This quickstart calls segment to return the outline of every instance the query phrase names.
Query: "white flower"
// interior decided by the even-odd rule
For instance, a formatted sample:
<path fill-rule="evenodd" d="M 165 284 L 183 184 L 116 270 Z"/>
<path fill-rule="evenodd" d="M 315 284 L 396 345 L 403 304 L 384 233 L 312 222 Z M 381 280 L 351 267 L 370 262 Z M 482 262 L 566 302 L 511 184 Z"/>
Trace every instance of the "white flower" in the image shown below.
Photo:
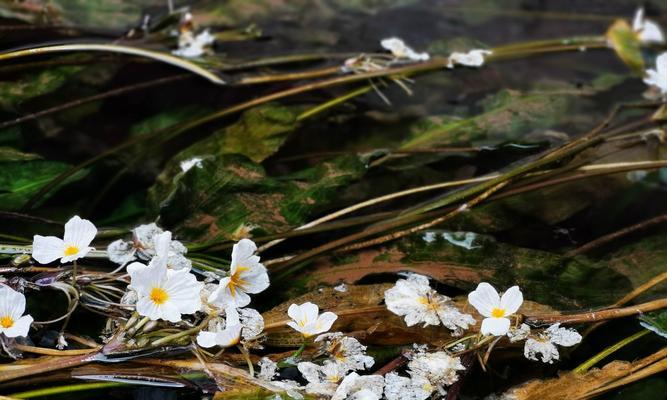
<path fill-rule="evenodd" d="M 393 56 L 399 59 L 407 59 L 413 61 L 427 61 L 430 57 L 428 53 L 424 52 L 418 53 L 405 44 L 403 40 L 395 37 L 391 38 L 381 40 L 381 46 L 385 49 L 391 52 Z"/>
<path fill-rule="evenodd" d="M 215 39 L 208 29 L 207 29 L 196 35 L 189 31 L 182 32 L 179 38 L 178 49 L 171 52 L 174 55 L 187 58 L 197 58 L 207 53 L 207 48 L 214 43 Z"/>
<path fill-rule="evenodd" d="M 194 275 L 184 270 L 173 270 L 167 268 L 165 259 L 161 257 L 155 257 L 148 266 L 136 262 L 128 266 L 127 270 L 131 278 L 129 288 L 137 292 L 138 298 L 136 305 L 136 310 L 140 315 L 148 317 L 152 320 L 162 319 L 172 322 L 180 322 L 182 314 L 193 314 L 201 309 L 200 291 L 204 284 L 197 281 Z"/>
<path fill-rule="evenodd" d="M 338 292 L 344 293 L 348 291 L 348 288 L 346 284 L 344 283 L 340 283 L 340 284 L 334 287 L 334 290 Z"/>
<path fill-rule="evenodd" d="M 646 76 L 643 80 L 647 85 L 652 86 L 657 88 L 663 96 L 667 95 L 667 53 L 663 53 L 656 58 L 656 69 L 650 69 L 646 70 Z"/>
<path fill-rule="evenodd" d="M 339 332 L 322 334 L 316 338 L 314 342 L 323 342 L 323 347 L 325 351 L 331 355 L 333 361 L 342 364 L 348 370 L 362 370 L 372 367 L 374 363 L 374 359 L 366 354 L 366 346 L 362 345 L 357 339 L 345 336 Z"/>
<path fill-rule="evenodd" d="M 411 378 L 401 376 L 394 372 L 390 372 L 385 377 L 385 387 L 384 394 L 387 400 L 425 400 L 429 398 L 435 389 L 427 379 L 419 376 Z"/>
<path fill-rule="evenodd" d="M 24 295 L 3 284 L 0 284 L 0 333 L 10 338 L 22 336 L 23 337 L 27 336 L 33 319 L 30 315 L 23 315 L 25 311 L 26 300 Z"/>
<path fill-rule="evenodd" d="M 97 233 L 96 227 L 88 220 L 82 219 L 78 216 L 73 216 L 65 225 L 65 229 L 63 239 L 51 236 L 46 237 L 35 234 L 34 238 L 32 252 L 32 257 L 41 264 L 48 264 L 60 258 L 61 263 L 73 261 L 86 256 L 88 252 L 95 249 L 89 246 Z"/>
<path fill-rule="evenodd" d="M 385 291 L 385 302 L 389 311 L 400 316 L 404 316 L 405 321 L 408 326 L 412 326 L 418 323 L 422 323 L 426 326 L 443 324 L 447 328 L 456 331 L 467 328 L 476 322 L 471 315 L 461 313 L 457 308 L 453 306 L 449 297 L 439 294 L 429 286 L 428 278 L 422 275 L 411 274 L 405 279 L 399 279 L 393 287 Z"/>
<path fill-rule="evenodd" d="M 531 331 L 530 327 L 527 324 L 523 323 L 517 328 L 510 328 L 507 334 L 509 341 L 513 343 L 521 341 L 527 339 Z"/>
<path fill-rule="evenodd" d="M 254 242 L 248 239 L 242 239 L 233 246 L 231 263 L 230 268 L 230 275 L 220 280 L 218 288 L 213 292 L 209 298 L 209 302 L 224 307 L 230 306 L 241 307 L 248 305 L 251 302 L 248 293 L 253 294 L 259 293 L 266 289 L 269 285 L 269 278 L 266 268 L 259 262 L 260 258 L 254 254 L 257 248 Z"/>
<path fill-rule="evenodd" d="M 205 348 L 219 346 L 224 348 L 233 346 L 239 343 L 243 326 L 240 320 L 238 311 L 234 308 L 230 308 L 226 310 L 226 317 L 224 329 L 220 329 L 215 332 L 209 331 L 200 331 L 196 339 L 198 345 Z"/>
<path fill-rule="evenodd" d="M 343 378 L 346 372 L 344 368 L 339 364 L 328 361 L 325 361 L 323 365 L 318 365 L 311 362 L 302 362 L 297 364 L 297 368 L 308 382 L 306 388 L 306 392 L 310 394 L 315 394 L 325 396 L 332 396 L 335 392 L 339 383 Z"/>
<path fill-rule="evenodd" d="M 378 400 L 382 398 L 384 383 L 384 378 L 380 375 L 371 375 L 359 376 L 356 372 L 352 372 L 344 378 L 336 390 L 331 400 Z"/>
<path fill-rule="evenodd" d="M 248 340 L 252 340 L 256 338 L 263 332 L 264 326 L 264 321 L 262 316 L 257 310 L 250 308 L 243 308 L 238 310 L 240 317 L 241 324 L 243 325 L 242 334 L 243 339 Z"/>
<path fill-rule="evenodd" d="M 483 65 L 485 61 L 485 56 L 493 53 L 489 50 L 478 49 L 474 49 L 467 52 L 468 53 L 455 52 L 450 55 L 448 59 L 448 63 L 447 68 L 453 68 L 457 64 L 470 67 L 479 67 Z"/>
<path fill-rule="evenodd" d="M 272 381 L 276 374 L 277 370 L 277 363 L 273 361 L 268 357 L 264 357 L 259 361 L 258 366 L 260 367 L 260 371 L 257 376 L 258 378 L 269 382 Z"/>
<path fill-rule="evenodd" d="M 481 334 L 486 335 L 502 336 L 506 334 L 509 330 L 511 322 L 508 317 L 517 312 L 523 302 L 523 296 L 518 286 L 514 286 L 510 288 L 503 294 L 501 298 L 497 291 L 489 283 L 483 282 L 478 285 L 476 289 L 468 295 L 469 303 L 474 306 L 481 315 L 486 317 L 483 321 L 481 327 Z"/>
<path fill-rule="evenodd" d="M 286 324 L 299 332 L 306 338 L 322 333 L 327 332 L 332 326 L 337 317 L 337 315 L 331 312 L 326 312 L 319 315 L 319 307 L 315 304 L 307 302 L 301 305 L 293 304 L 288 308 L 288 316 L 294 320 L 289 322 Z"/>
<path fill-rule="evenodd" d="M 180 167 L 182 171 L 182 172 L 186 172 L 193 168 L 193 167 L 202 168 L 202 163 L 203 159 L 200 157 L 192 157 L 194 158 L 187 159 L 180 162 Z"/>
<path fill-rule="evenodd" d="M 634 15 L 632 27 L 633 31 L 637 34 L 640 41 L 646 44 L 661 44 L 665 43 L 665 37 L 659 25 L 651 20 L 644 18 L 644 7 L 639 7 Z"/>
<path fill-rule="evenodd" d="M 580 334 L 575 329 L 561 328 L 559 324 L 554 324 L 539 334 L 538 338 L 529 338 L 526 342 L 524 348 L 524 354 L 527 359 L 536 361 L 541 360 L 542 362 L 551 364 L 555 361 L 559 360 L 559 353 L 556 345 L 567 347 L 573 346 L 581 342 L 582 338 Z"/>
<path fill-rule="evenodd" d="M 465 368 L 458 357 L 453 357 L 445 352 L 441 351 L 440 352 L 426 353 L 416 355 L 408 364 L 408 373 L 413 377 L 421 377 L 425 378 L 435 387 L 439 389 L 454 383 L 458 380 L 458 371 L 465 370 Z"/>
<path fill-rule="evenodd" d="M 107 248 L 107 252 L 110 260 L 118 264 L 123 265 L 138 258 L 144 260 L 149 260 L 153 257 L 158 256 L 166 258 L 168 268 L 179 270 L 182 269 L 189 271 L 192 265 L 190 260 L 186 258 L 187 248 L 180 242 L 172 239 L 172 234 L 168 231 L 164 231 L 153 223 L 145 225 L 140 225 L 133 230 L 133 240 L 130 242 L 119 239 L 111 243 Z"/>

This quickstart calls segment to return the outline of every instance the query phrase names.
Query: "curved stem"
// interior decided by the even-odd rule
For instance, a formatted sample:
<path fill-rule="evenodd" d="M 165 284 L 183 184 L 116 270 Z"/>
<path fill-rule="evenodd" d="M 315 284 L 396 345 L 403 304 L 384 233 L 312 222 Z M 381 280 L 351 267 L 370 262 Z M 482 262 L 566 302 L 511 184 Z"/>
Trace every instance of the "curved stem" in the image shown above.
<path fill-rule="evenodd" d="M 608 347 L 602 351 L 580 365 L 573 370 L 574 374 L 575 373 L 581 374 L 586 372 L 597 363 L 611 354 L 636 340 L 644 336 L 651 331 L 644 329 Z"/>

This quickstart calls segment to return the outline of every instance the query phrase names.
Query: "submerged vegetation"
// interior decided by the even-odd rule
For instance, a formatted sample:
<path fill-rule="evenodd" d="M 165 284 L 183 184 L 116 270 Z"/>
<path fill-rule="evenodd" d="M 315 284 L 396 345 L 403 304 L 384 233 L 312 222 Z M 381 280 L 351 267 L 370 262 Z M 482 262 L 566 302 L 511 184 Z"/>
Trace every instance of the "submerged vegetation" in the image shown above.
<path fill-rule="evenodd" d="M 424 400 L 429 399 L 662 399 L 667 385 L 667 274 L 665 122 L 667 118 L 667 60 L 664 5 L 641 6 L 632 2 L 548 6 L 536 1 L 285 1 L 109 2 L 3 1 L 0 100 L 0 393 L 8 398 L 77 397 L 155 397 L 238 399 Z"/>

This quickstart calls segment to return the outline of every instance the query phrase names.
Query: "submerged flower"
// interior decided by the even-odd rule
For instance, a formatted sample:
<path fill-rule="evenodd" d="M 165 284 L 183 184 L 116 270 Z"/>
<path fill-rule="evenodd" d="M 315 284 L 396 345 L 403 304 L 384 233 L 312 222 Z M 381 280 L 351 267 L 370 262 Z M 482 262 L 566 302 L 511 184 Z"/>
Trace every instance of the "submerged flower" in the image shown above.
<path fill-rule="evenodd" d="M 337 317 L 337 315 L 332 312 L 325 312 L 320 315 L 319 312 L 319 307 L 315 304 L 308 302 L 301 305 L 293 304 L 288 308 L 288 316 L 294 320 L 289 322 L 286 324 L 299 332 L 306 338 L 322 333 L 327 332 L 332 326 Z"/>
<path fill-rule="evenodd" d="M 324 350 L 331 355 L 333 361 L 342 365 L 348 370 L 362 370 L 372 367 L 374 363 L 374 359 L 366 354 L 366 346 L 362 345 L 357 339 L 345 336 L 339 332 L 322 334 L 316 338 L 314 342 L 322 342 Z"/>
<path fill-rule="evenodd" d="M 384 378 L 380 375 L 367 375 L 361 376 L 354 372 L 352 372 L 344 378 L 336 390 L 331 400 L 378 400 L 382 398 L 384 383 Z"/>
<path fill-rule="evenodd" d="M 186 58 L 198 58 L 208 53 L 211 45 L 215 42 L 215 38 L 208 29 L 207 29 L 195 35 L 192 31 L 184 31 L 179 35 L 178 49 L 171 52 L 175 55 Z"/>
<path fill-rule="evenodd" d="M 136 259 L 149 260 L 153 257 L 158 256 L 166 257 L 168 268 L 175 269 L 184 269 L 189 271 L 191 268 L 191 262 L 185 256 L 187 249 L 181 242 L 172 239 L 171 232 L 164 231 L 155 224 L 151 223 L 136 227 L 133 231 L 132 241 L 125 241 L 121 239 L 112 242 L 107 248 L 107 252 L 110 260 L 118 264 L 123 265 Z"/>
<path fill-rule="evenodd" d="M 73 216 L 65 225 L 63 240 L 54 236 L 45 236 L 35 235 L 34 238 L 32 252 L 32 256 L 39 264 L 47 264 L 59 259 L 61 263 L 73 261 L 86 256 L 88 252 L 95 249 L 89 246 L 97 233 L 97 229 L 91 221 L 82 219 L 78 216 Z"/>
<path fill-rule="evenodd" d="M 637 35 L 641 42 L 647 44 L 661 44 L 665 43 L 665 37 L 659 25 L 651 20 L 644 18 L 644 7 L 639 7 L 636 12 L 633 19 L 632 29 Z"/>
<path fill-rule="evenodd" d="M 425 52 L 419 53 L 414 51 L 413 49 L 406 45 L 402 39 L 394 37 L 390 38 L 384 39 L 381 42 L 381 46 L 385 49 L 391 52 L 393 56 L 399 59 L 405 59 L 413 61 L 426 61 L 430 58 L 429 54 Z"/>
<path fill-rule="evenodd" d="M 413 377 L 422 377 L 426 379 L 435 387 L 442 390 L 446 386 L 453 384 L 458 380 L 458 371 L 465 370 L 465 368 L 458 357 L 453 357 L 445 352 L 442 351 L 438 352 L 417 354 L 408 364 L 408 373 Z"/>
<path fill-rule="evenodd" d="M 506 334 L 509 330 L 511 322 L 508 317 L 517 312 L 523 302 L 523 296 L 518 286 L 514 286 L 508 289 L 501 297 L 494 287 L 484 281 L 478 285 L 476 289 L 468 295 L 469 303 L 475 307 L 480 314 L 486 318 L 482 321 L 481 332 L 484 335 L 488 335 L 501 336 Z"/>
<path fill-rule="evenodd" d="M 656 68 L 646 70 L 646 77 L 642 80 L 648 85 L 657 88 L 660 92 L 662 96 L 667 95 L 667 53 L 663 53 L 656 58 Z"/>
<path fill-rule="evenodd" d="M 525 357 L 531 360 L 538 361 L 538 354 L 540 360 L 545 363 L 552 363 L 559 360 L 559 353 L 556 345 L 567 347 L 573 346 L 581 342 L 582 337 L 575 329 L 561 328 L 559 323 L 552 325 L 542 332 L 535 338 L 531 338 L 527 339 L 524 348 L 524 353 Z"/>
<path fill-rule="evenodd" d="M 457 64 L 470 67 L 478 67 L 482 66 L 485 62 L 485 56 L 492 54 L 492 51 L 488 50 L 480 49 L 476 49 L 466 52 L 468 53 L 455 52 L 450 55 L 448 59 L 448 63 L 447 68 L 453 68 Z"/>
<path fill-rule="evenodd" d="M 311 362 L 302 362 L 297 364 L 297 368 L 308 382 L 306 389 L 306 393 L 313 394 L 324 396 L 332 396 L 335 392 L 339 383 L 345 375 L 346 370 L 341 365 L 326 360 L 323 365 L 318 365 Z"/>
<path fill-rule="evenodd" d="M 231 263 L 230 268 L 230 275 L 220 280 L 218 288 L 213 292 L 209 298 L 209 302 L 224 307 L 230 306 L 241 307 L 248 305 L 251 302 L 248 293 L 253 294 L 259 293 L 266 289 L 269 285 L 269 278 L 266 268 L 259 262 L 260 258 L 254 254 L 257 248 L 254 242 L 248 239 L 243 239 L 233 246 Z"/>
<path fill-rule="evenodd" d="M 461 313 L 451 302 L 450 298 L 438 293 L 430 287 L 427 276 L 411 274 L 405 279 L 399 279 L 393 287 L 385 291 L 385 302 L 389 311 L 400 316 L 404 316 L 405 321 L 408 326 L 412 326 L 418 323 L 422 323 L 426 326 L 443 324 L 447 328 L 456 331 L 467 328 L 476 322 L 471 315 Z"/>
<path fill-rule="evenodd" d="M 240 320 L 238 311 L 234 308 L 230 308 L 226 310 L 225 326 L 221 329 L 219 328 L 216 332 L 208 331 L 200 331 L 196 339 L 198 345 L 205 348 L 208 348 L 216 346 L 225 347 L 230 347 L 239 343 L 241 338 L 241 333 L 243 326 Z"/>
<path fill-rule="evenodd" d="M 507 334 L 509 341 L 513 343 L 521 341 L 527 339 L 531 332 L 530 328 L 527 324 L 523 323 L 518 327 L 514 328 L 510 328 Z"/>
<path fill-rule="evenodd" d="M 201 306 L 200 291 L 204 283 L 197 281 L 194 275 L 184 270 L 174 270 L 166 268 L 166 260 L 160 257 L 155 257 L 148 266 L 139 263 L 133 263 L 127 267 L 131 280 L 129 288 L 137 292 L 138 298 L 136 305 L 136 309 L 139 314 L 153 320 L 161 319 L 172 322 L 180 322 L 182 314 L 192 314 L 200 310 Z"/>
<path fill-rule="evenodd" d="M 429 398 L 435 389 L 431 383 L 426 378 L 419 376 L 410 378 L 401 376 L 394 372 L 389 372 L 385 377 L 385 385 L 384 394 L 387 400 L 425 400 Z"/>
<path fill-rule="evenodd" d="M 0 333 L 10 338 L 17 337 L 26 337 L 34 318 L 29 315 L 24 315 L 26 302 L 25 296 L 21 293 L 14 290 L 8 286 L 0 284 Z"/>

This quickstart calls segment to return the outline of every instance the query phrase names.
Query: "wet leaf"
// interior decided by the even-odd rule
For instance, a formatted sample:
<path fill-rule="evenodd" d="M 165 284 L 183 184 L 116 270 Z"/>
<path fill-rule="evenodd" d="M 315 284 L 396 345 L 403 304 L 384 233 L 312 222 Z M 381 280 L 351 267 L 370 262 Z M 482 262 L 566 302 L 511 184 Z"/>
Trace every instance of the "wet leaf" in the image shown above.
<path fill-rule="evenodd" d="M 430 276 L 440 282 L 466 290 L 471 290 L 481 281 L 487 281 L 501 288 L 517 284 L 525 291 L 525 297 L 541 303 L 568 309 L 606 305 L 612 303 L 633 289 L 630 280 L 620 273 L 609 269 L 605 264 L 597 264 L 583 257 L 570 260 L 553 253 L 515 246 L 496 241 L 490 237 L 469 232 L 457 233 L 446 231 L 435 230 L 425 232 L 402 239 L 397 244 L 380 249 L 365 250 L 343 258 L 333 257 L 322 259 L 302 273 L 301 277 L 311 288 L 321 284 L 354 283 L 374 274 L 393 273 L 404 271 L 414 272 Z"/>
<path fill-rule="evenodd" d="M 643 327 L 652 331 L 663 338 L 667 338 L 667 311 L 660 311 L 656 312 L 645 314 L 639 317 L 640 322 Z"/>
<path fill-rule="evenodd" d="M 457 143 L 505 141 L 519 138 L 528 130 L 532 129 L 552 127 L 563 122 L 561 118 L 567 114 L 572 97 L 572 93 L 560 92 L 521 93 L 513 90 L 503 90 L 482 102 L 483 112 L 477 115 L 466 118 L 455 118 L 444 116 L 436 116 L 422 122 L 414 128 L 409 139 L 401 145 L 400 149 L 426 148 Z"/>
<path fill-rule="evenodd" d="M 235 233 L 240 229 L 267 234 L 285 231 L 304 223 L 312 217 L 316 211 L 323 209 L 336 199 L 337 192 L 348 183 L 360 177 L 365 172 L 365 165 L 359 156 L 343 156 L 287 176 L 269 177 L 263 167 L 242 156 L 228 155 L 200 154 L 192 160 L 192 167 L 186 170 L 182 164 L 173 162 L 168 165 L 149 192 L 149 207 L 154 215 L 159 215 L 161 223 L 167 228 L 176 230 L 190 240 L 218 240 L 235 238 Z"/>
<path fill-rule="evenodd" d="M 640 76 L 644 74 L 644 70 L 645 64 L 641 52 L 641 47 L 638 35 L 634 32 L 629 24 L 625 20 L 619 19 L 614 22 L 607 31 L 606 36 L 608 41 L 620 59 L 635 73 Z"/>
<path fill-rule="evenodd" d="M 72 76 L 83 69 L 83 67 L 73 66 L 67 66 L 63 67 L 57 67 L 35 73 L 28 74 L 16 80 L 6 81 L 0 82 L 0 108 L 5 110 L 14 111 L 23 103 L 33 98 L 53 92 L 58 89 Z"/>
<path fill-rule="evenodd" d="M 5 210 L 19 210 L 26 201 L 46 184 L 61 173 L 71 167 L 67 163 L 43 160 L 39 155 L 24 153 L 3 146 L 0 150 L 0 209 Z M 87 173 L 83 171 L 69 178 L 64 184 L 80 179 Z"/>
<path fill-rule="evenodd" d="M 181 160 L 206 154 L 222 155 L 227 154 L 243 154 L 255 162 L 259 163 L 277 151 L 291 133 L 298 127 L 297 115 L 305 108 L 296 106 L 290 107 L 274 104 L 254 108 L 243 113 L 239 120 L 233 124 L 214 133 L 206 139 L 196 143 L 177 155 L 176 159 Z"/>

